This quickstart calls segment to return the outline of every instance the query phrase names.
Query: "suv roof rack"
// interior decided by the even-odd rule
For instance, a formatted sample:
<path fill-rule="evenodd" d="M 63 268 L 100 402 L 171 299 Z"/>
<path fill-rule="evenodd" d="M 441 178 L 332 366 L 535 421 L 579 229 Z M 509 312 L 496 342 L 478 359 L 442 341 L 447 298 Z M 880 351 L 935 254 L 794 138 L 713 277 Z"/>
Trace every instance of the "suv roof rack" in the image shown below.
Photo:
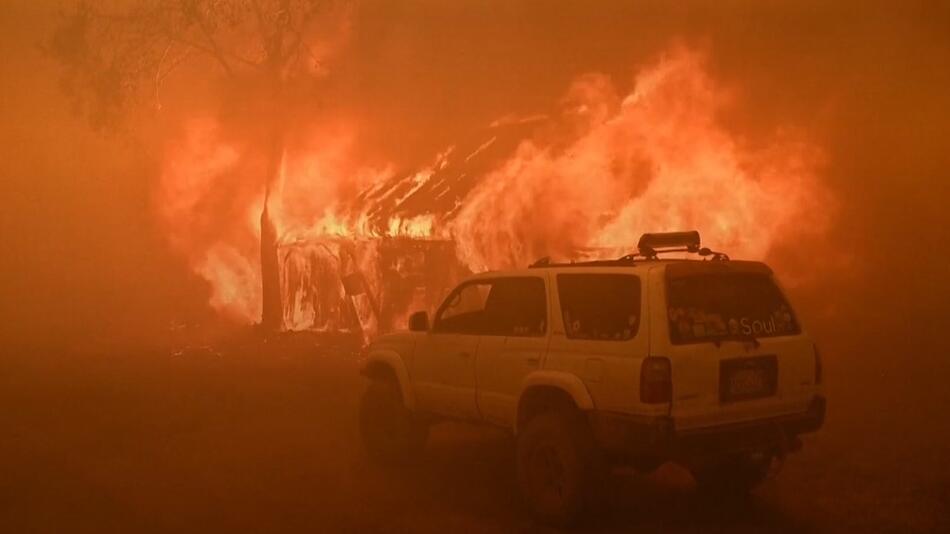
<path fill-rule="evenodd" d="M 699 231 L 692 231 L 671 232 L 663 233 L 646 233 L 641 236 L 638 243 L 638 249 L 640 254 L 649 257 L 655 256 L 661 249 L 665 252 L 681 251 L 692 252 L 698 252 L 700 247 L 700 236 Z"/>
<path fill-rule="evenodd" d="M 646 233 L 642 235 L 638 243 L 638 251 L 613 260 L 597 260 L 563 263 L 553 263 L 549 257 L 543 257 L 531 264 L 529 268 L 585 266 L 631 266 L 637 261 L 659 260 L 658 255 L 662 253 L 684 252 L 697 254 L 702 257 L 711 256 L 711 261 L 729 261 L 729 256 L 724 253 L 713 251 L 706 247 L 701 247 L 700 235 L 698 231 L 689 231 L 658 233 Z"/>
<path fill-rule="evenodd" d="M 635 263 L 632 255 L 628 255 L 617 259 L 597 260 L 580 261 L 563 263 L 564 262 L 551 262 L 549 257 L 542 258 L 535 262 L 529 265 L 529 268 L 560 267 L 574 267 L 597 266 L 630 266 Z"/>

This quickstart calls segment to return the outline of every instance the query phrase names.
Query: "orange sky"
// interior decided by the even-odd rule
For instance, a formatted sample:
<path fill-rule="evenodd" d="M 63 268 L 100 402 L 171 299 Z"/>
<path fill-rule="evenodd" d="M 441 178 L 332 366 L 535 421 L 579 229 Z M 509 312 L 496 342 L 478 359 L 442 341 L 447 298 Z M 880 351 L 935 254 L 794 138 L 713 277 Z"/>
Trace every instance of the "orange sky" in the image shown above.
<path fill-rule="evenodd" d="M 828 153 L 823 179 L 835 192 L 843 211 L 822 243 L 783 243 L 778 252 L 786 264 L 821 275 L 803 294 L 814 314 L 839 312 L 862 324 L 901 326 L 893 335 L 926 331 L 946 320 L 950 284 L 947 279 L 950 172 L 950 10 L 935 2 L 907 3 L 850 3 L 761 2 L 632 7 L 626 2 L 500 2 L 433 1 L 361 2 L 349 41 L 335 61 L 325 95 L 325 112 L 360 118 L 360 150 L 366 161 L 412 165 L 430 157 L 450 140 L 507 113 L 543 113 L 552 110 L 572 79 L 588 71 L 603 72 L 627 90 L 638 67 L 677 39 L 708 49 L 714 77 L 738 89 L 737 102 L 722 119 L 726 128 L 753 142 L 782 124 L 808 131 Z M 74 115 L 58 87 L 58 69 L 37 48 L 53 29 L 60 3 L 21 0 L 0 6 L 0 200 L 0 244 L 0 332 L 22 345 L 108 338 L 135 341 L 162 331 L 171 320 L 206 317 L 204 288 L 164 245 L 149 209 L 149 193 L 159 168 L 153 131 L 99 136 Z M 854 261 L 848 265 L 831 264 L 809 251 L 825 251 L 834 242 Z M 213 105 L 198 98 L 192 105 Z"/>

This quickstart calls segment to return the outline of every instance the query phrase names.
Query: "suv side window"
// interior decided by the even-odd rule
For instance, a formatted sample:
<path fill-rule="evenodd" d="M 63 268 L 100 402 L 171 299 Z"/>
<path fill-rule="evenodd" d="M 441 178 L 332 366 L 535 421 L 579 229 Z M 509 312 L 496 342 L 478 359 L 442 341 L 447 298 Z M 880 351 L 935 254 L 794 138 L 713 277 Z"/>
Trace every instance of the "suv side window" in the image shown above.
<path fill-rule="evenodd" d="M 484 331 L 487 299 L 492 288 L 490 281 L 465 283 L 453 291 L 439 309 L 434 322 L 433 330 L 442 333 L 479 334 Z"/>
<path fill-rule="evenodd" d="M 433 329 L 435 332 L 480 335 L 519 336 L 542 336 L 547 330 L 547 307 L 545 286 L 543 280 L 537 277 L 514 277 L 472 282 L 462 285 L 451 293 L 437 313 Z"/>
<path fill-rule="evenodd" d="M 547 326 L 547 309 L 545 282 L 539 277 L 514 277 L 495 280 L 486 305 L 486 329 L 485 334 L 507 336 L 540 336 L 545 334 Z"/>
<path fill-rule="evenodd" d="M 557 284 L 566 336 L 572 339 L 579 339 L 625 341 L 635 337 L 639 329 L 641 304 L 641 283 L 639 277 L 633 275 L 606 273 L 602 274 L 580 273 L 578 274 L 557 274 Z"/>

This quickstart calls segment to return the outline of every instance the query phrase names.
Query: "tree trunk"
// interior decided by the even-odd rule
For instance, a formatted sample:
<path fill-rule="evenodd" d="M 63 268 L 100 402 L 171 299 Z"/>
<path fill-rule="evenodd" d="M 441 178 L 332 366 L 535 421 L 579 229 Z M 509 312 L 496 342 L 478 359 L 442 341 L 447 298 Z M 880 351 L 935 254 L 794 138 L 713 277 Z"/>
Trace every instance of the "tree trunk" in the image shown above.
<path fill-rule="evenodd" d="M 277 230 L 271 217 L 269 206 L 271 199 L 271 193 L 278 189 L 284 149 L 283 144 L 283 137 L 279 130 L 275 129 L 269 144 L 268 165 L 266 178 L 264 204 L 261 215 L 261 241 L 260 245 L 262 288 L 262 326 L 266 333 L 278 332 L 284 329 L 282 299 L 280 283 Z"/>

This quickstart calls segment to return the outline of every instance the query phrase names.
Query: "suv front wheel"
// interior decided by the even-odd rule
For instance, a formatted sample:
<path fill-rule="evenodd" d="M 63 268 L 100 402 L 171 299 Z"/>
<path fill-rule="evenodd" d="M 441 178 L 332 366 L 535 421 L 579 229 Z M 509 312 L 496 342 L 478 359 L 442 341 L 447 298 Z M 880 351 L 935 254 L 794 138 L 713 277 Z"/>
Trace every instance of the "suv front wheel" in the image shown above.
<path fill-rule="evenodd" d="M 359 415 L 360 430 L 365 449 L 371 458 L 386 464 L 402 464 L 414 459 L 424 448 L 428 433 L 428 425 L 416 417 L 404 404 L 397 385 L 392 380 L 376 380 L 370 382 L 361 400 Z"/>

